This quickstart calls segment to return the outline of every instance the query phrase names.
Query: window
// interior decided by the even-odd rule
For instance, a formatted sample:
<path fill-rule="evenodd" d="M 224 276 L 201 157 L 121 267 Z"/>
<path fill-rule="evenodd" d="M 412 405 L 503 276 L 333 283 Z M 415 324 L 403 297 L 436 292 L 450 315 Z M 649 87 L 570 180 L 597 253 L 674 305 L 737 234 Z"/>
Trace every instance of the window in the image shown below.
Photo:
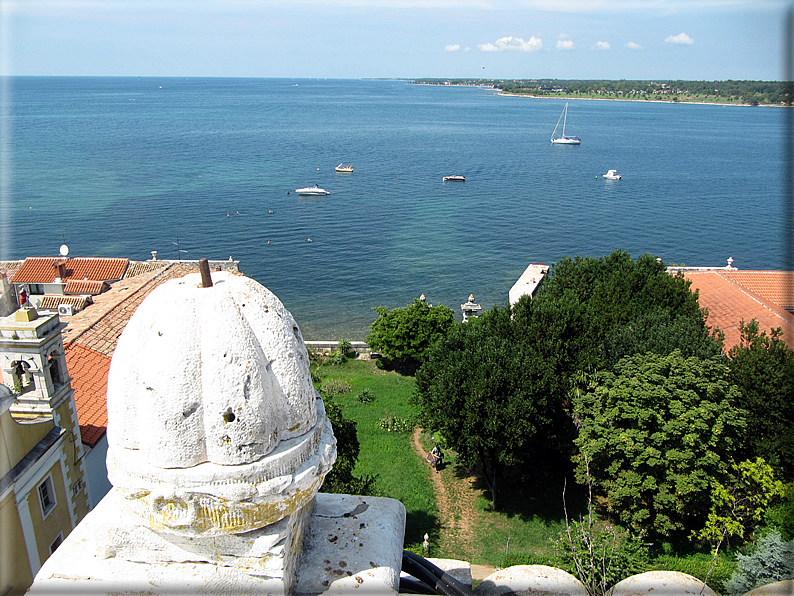
<path fill-rule="evenodd" d="M 62 532 L 59 532 L 59 533 L 55 540 L 50 544 L 49 549 L 50 554 L 53 554 L 58 547 L 63 541 L 63 536 Z"/>
<path fill-rule="evenodd" d="M 38 492 L 43 518 L 47 516 L 55 507 L 57 503 L 55 498 L 55 494 L 52 482 L 52 478 L 49 474 L 46 479 L 38 486 Z"/>

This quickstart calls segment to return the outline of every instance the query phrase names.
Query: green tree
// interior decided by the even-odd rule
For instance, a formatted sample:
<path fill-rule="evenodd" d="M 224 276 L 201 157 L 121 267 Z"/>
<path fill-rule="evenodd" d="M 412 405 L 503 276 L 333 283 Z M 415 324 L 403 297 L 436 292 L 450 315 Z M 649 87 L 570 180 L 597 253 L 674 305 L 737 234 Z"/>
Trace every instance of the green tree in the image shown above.
<path fill-rule="evenodd" d="M 323 492 L 342 494 L 369 495 L 373 493 L 376 476 L 357 476 L 353 474 L 360 450 L 360 444 L 357 436 L 356 421 L 344 417 L 341 406 L 330 399 L 325 399 L 324 402 L 327 415 L 332 425 L 333 431 L 337 441 L 337 458 L 331 471 L 326 475 L 322 487 Z"/>
<path fill-rule="evenodd" d="M 661 260 L 645 253 L 634 261 L 626 251 L 617 250 L 604 257 L 597 258 L 587 257 L 563 258 L 552 266 L 548 276 L 542 283 L 535 298 L 520 301 L 515 310 L 517 320 L 527 325 L 531 337 L 546 338 L 554 335 L 556 311 L 563 309 L 568 330 L 574 332 L 574 337 L 568 337 L 561 346 L 563 356 L 574 370 L 594 370 L 609 368 L 623 356 L 652 351 L 663 355 L 677 348 L 687 355 L 709 356 L 719 353 L 720 345 L 710 336 L 695 294 L 689 290 L 690 283 L 679 275 L 670 275 Z M 528 311 L 539 309 L 548 313 L 540 318 L 553 325 L 550 332 L 538 327 L 536 314 Z M 579 320 L 571 322 L 571 316 Z"/>
<path fill-rule="evenodd" d="M 442 305 L 434 307 L 416 298 L 410 306 L 390 310 L 383 306 L 373 308 L 380 315 L 370 326 L 370 331 L 366 341 L 371 348 L 410 367 L 416 367 L 424 361 L 430 348 L 440 339 L 455 322 L 453 310 Z"/>
<path fill-rule="evenodd" d="M 596 375 L 590 387 L 573 395 L 575 421 L 581 426 L 575 443 L 580 452 L 573 458 L 577 465 L 577 480 L 585 481 L 585 460 L 589 458 L 589 468 L 597 488 L 607 497 L 607 509 L 623 523 L 634 528 L 644 528 L 656 535 L 683 537 L 693 530 L 702 527 L 709 510 L 712 479 L 723 481 L 726 477 L 726 462 L 738 451 L 746 424 L 745 413 L 734 405 L 739 397 L 738 389 L 729 383 L 727 365 L 716 359 L 685 358 L 677 350 L 668 355 L 647 354 L 627 357 L 616 364 L 614 371 Z"/>
<path fill-rule="evenodd" d="M 742 321 L 740 325 L 741 342 L 729 351 L 731 379 L 740 389 L 743 394 L 739 404 L 748 411 L 748 427 L 747 438 L 752 454 L 765 459 L 779 472 L 782 478 L 788 481 L 794 480 L 794 353 L 781 338 L 781 329 L 773 329 L 769 335 L 764 332 L 759 333 L 758 321 L 754 320 L 746 324 Z"/>
<path fill-rule="evenodd" d="M 427 429 L 440 432 L 445 444 L 456 451 L 464 463 L 471 465 L 479 464 L 480 471 L 490 490 L 494 511 L 500 508 L 500 479 L 506 467 L 528 461 L 538 449 L 555 435 L 555 423 L 560 421 L 562 411 L 548 388 L 559 380 L 553 369 L 531 344 L 520 335 L 520 330 L 512 318 L 510 309 L 494 308 L 475 320 L 453 327 L 429 352 L 428 357 L 416 375 L 416 391 L 414 399 L 420 410 L 420 421 Z"/>
<path fill-rule="evenodd" d="M 710 576 L 718 558 L 720 548 L 725 540 L 735 537 L 743 541 L 748 539 L 752 531 L 764 521 L 767 508 L 778 498 L 784 495 L 784 484 L 774 478 L 774 471 L 761 457 L 754 461 L 748 460 L 732 464 L 725 484 L 715 480 L 712 487 L 711 495 L 712 503 L 705 526 L 700 531 L 692 533 L 692 537 L 707 541 L 713 544 L 713 559 L 709 574 Z"/>

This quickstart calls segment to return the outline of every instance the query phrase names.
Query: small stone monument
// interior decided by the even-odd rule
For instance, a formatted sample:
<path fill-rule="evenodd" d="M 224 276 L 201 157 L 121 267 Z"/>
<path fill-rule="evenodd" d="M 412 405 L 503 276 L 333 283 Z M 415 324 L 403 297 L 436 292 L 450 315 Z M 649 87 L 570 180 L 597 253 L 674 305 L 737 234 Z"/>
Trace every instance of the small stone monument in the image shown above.
<path fill-rule="evenodd" d="M 479 314 L 482 309 L 481 305 L 475 303 L 475 298 L 473 294 L 470 294 L 467 302 L 461 305 L 461 309 L 463 314 L 463 323 L 467 322 L 471 318 L 477 318 Z"/>
<path fill-rule="evenodd" d="M 325 494 L 315 520 L 315 496 L 336 458 L 336 442 L 322 402 L 311 381 L 308 356 L 297 323 L 275 295 L 252 279 L 225 272 L 211 274 L 206 266 L 201 273 L 166 282 L 147 297 L 125 328 L 113 357 L 108 382 L 108 475 L 114 488 L 58 550 L 37 575 L 32 591 L 98 589 L 103 592 L 292 594 L 297 591 L 319 593 L 339 579 L 379 586 L 382 593 L 395 593 L 401 553 L 405 512 L 399 501 Z M 345 562 L 337 576 L 322 575 L 334 565 L 320 563 L 304 546 L 304 536 L 314 535 L 313 542 L 327 542 L 325 533 L 342 536 L 355 523 L 352 539 L 327 544 L 334 550 L 325 559 Z M 300 560 L 314 572 L 308 589 L 296 587 Z M 391 556 L 371 544 L 384 533 L 377 524 L 385 524 Z"/>

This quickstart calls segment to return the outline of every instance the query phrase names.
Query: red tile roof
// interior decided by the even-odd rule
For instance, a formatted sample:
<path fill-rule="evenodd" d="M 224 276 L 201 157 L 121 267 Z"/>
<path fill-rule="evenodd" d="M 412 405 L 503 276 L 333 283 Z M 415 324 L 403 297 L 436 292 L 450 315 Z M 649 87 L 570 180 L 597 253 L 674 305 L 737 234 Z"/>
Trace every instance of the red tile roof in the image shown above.
<path fill-rule="evenodd" d="M 726 352 L 740 341 L 739 325 L 741 321 L 750 322 L 753 318 L 758 321 L 760 330 L 768 333 L 773 328 L 783 328 L 783 338 L 790 346 L 794 346 L 794 316 L 772 300 L 746 287 L 735 278 L 741 279 L 754 287 L 763 289 L 764 285 L 756 283 L 767 276 L 757 274 L 775 274 L 779 272 L 749 272 L 703 271 L 685 273 L 686 279 L 692 282 L 691 287 L 692 291 L 698 290 L 700 306 L 708 310 L 707 324 L 712 328 L 720 328 L 725 334 L 724 348 Z M 751 274 L 737 277 L 736 273 Z M 770 275 L 766 279 L 774 279 L 776 275 Z M 790 276 L 794 274 L 786 272 Z"/>
<path fill-rule="evenodd" d="M 71 384 L 74 391 L 82 442 L 93 447 L 106 432 L 108 419 L 106 405 L 107 379 L 111 361 L 110 357 L 76 343 L 70 343 L 65 346 L 65 354 L 69 373 L 72 378 Z"/>
<path fill-rule="evenodd" d="M 63 290 L 65 294 L 100 294 L 109 287 L 105 281 L 97 280 L 69 280 L 65 285 Z"/>
<path fill-rule="evenodd" d="M 785 308 L 794 308 L 794 272 L 784 271 L 726 271 L 721 274 L 728 279 L 739 284 L 765 299 Z"/>
<path fill-rule="evenodd" d="M 19 269 L 22 265 L 23 261 L 20 260 L 16 261 L 0 261 L 0 271 L 5 271 L 8 280 L 10 281 L 16 274 Z"/>
<path fill-rule="evenodd" d="M 121 258 L 76 258 L 64 259 L 57 257 L 28 257 L 11 280 L 12 283 L 35 283 L 39 284 L 52 283 L 55 279 L 60 277 L 62 281 L 77 280 L 94 280 L 111 281 L 121 279 L 130 260 Z M 60 276 L 58 264 L 64 264 L 64 274 Z"/>
<path fill-rule="evenodd" d="M 62 304 L 71 305 L 76 312 L 82 310 L 91 303 L 90 299 L 82 296 L 47 295 L 44 295 L 41 300 L 38 307 L 39 309 L 48 310 L 55 310 Z"/>

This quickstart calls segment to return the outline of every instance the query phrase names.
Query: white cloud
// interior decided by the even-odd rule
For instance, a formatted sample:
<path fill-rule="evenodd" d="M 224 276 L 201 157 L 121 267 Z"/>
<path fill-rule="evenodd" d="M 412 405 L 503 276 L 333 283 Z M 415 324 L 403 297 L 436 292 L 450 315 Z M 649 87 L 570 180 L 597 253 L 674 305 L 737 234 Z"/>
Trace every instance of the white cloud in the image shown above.
<path fill-rule="evenodd" d="M 687 34 L 683 32 L 678 35 L 672 36 L 667 37 L 664 41 L 668 43 L 679 45 L 692 45 L 695 41 L 687 35 Z"/>
<path fill-rule="evenodd" d="M 556 48 L 559 50 L 570 50 L 574 49 L 574 41 L 567 39 L 559 39 L 556 44 Z"/>
<path fill-rule="evenodd" d="M 447 45 L 444 47 L 444 51 L 449 52 L 456 52 L 461 50 L 461 46 L 458 44 L 449 44 L 451 45 Z"/>
<path fill-rule="evenodd" d="M 543 45 L 542 40 L 533 36 L 527 41 L 523 39 L 510 36 L 500 38 L 494 43 L 479 44 L 480 51 L 487 52 L 515 51 L 532 52 L 542 49 Z"/>
<path fill-rule="evenodd" d="M 463 52 L 468 52 L 472 49 L 471 48 L 467 46 L 467 47 L 463 49 Z"/>
<path fill-rule="evenodd" d="M 596 42 L 595 47 L 598 50 L 608 50 L 611 48 L 611 44 L 609 42 L 603 41 L 600 41 Z"/>
<path fill-rule="evenodd" d="M 635 50 L 643 50 L 642 46 L 634 42 L 630 41 L 625 44 L 625 47 Z"/>

